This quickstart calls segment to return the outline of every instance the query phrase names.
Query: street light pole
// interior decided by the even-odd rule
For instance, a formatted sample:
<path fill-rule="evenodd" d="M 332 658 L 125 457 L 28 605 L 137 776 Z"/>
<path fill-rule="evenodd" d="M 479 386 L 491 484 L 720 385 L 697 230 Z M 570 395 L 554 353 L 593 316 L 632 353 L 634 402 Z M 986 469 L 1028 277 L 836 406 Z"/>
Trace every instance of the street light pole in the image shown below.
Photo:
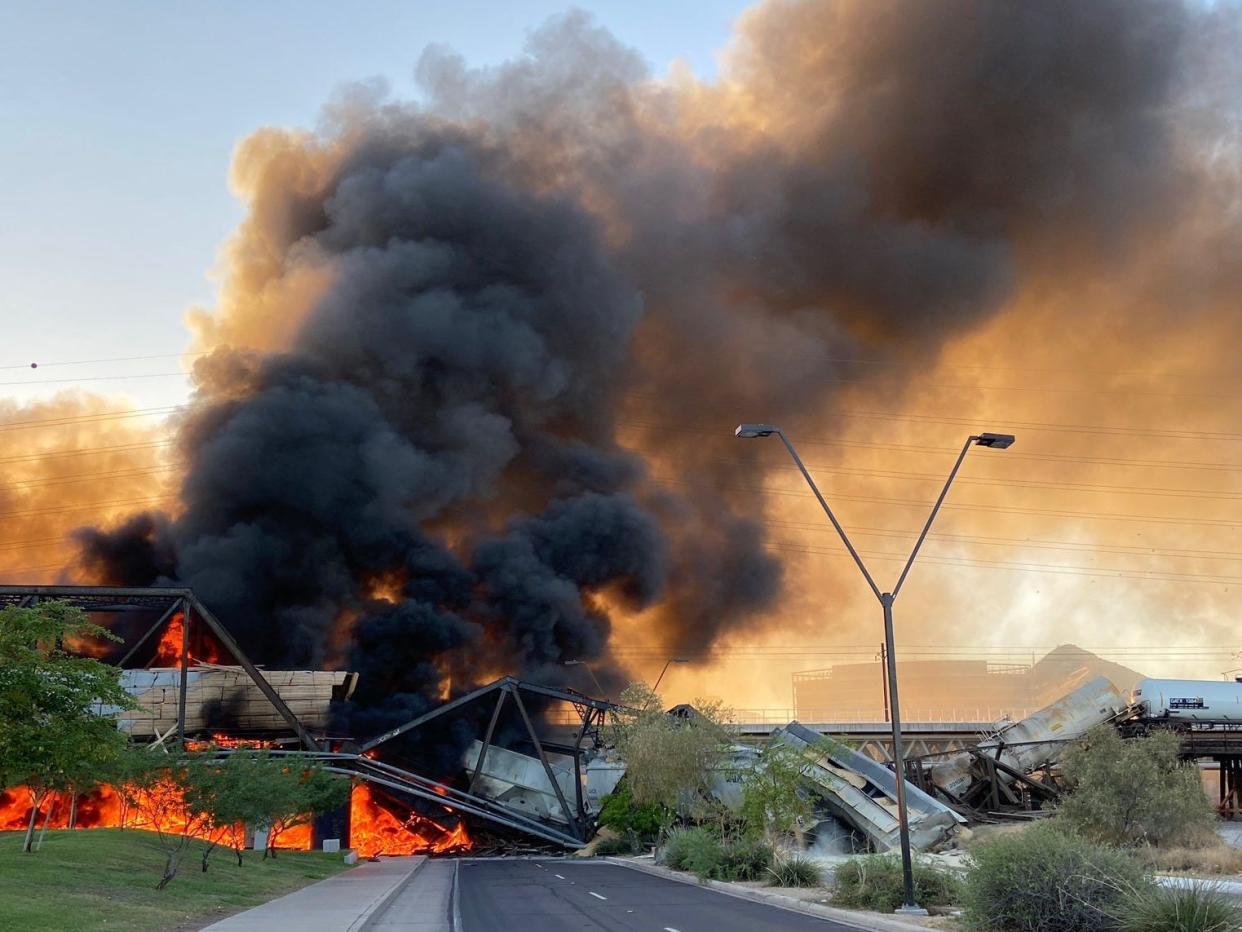
<path fill-rule="evenodd" d="M 892 591 L 882 593 L 789 440 L 778 427 L 762 424 L 742 424 L 735 429 L 735 436 L 743 439 L 762 438 L 776 434 L 781 440 L 882 607 L 883 613 L 890 716 L 904 887 L 904 901 L 897 913 L 927 915 L 926 911 L 918 906 L 915 900 L 905 787 L 905 765 L 902 744 L 893 626 L 892 606 L 970 447 L 976 445 L 1005 449 L 1014 443 L 1013 435 L 986 433 L 970 436 L 964 445 Z"/>
<path fill-rule="evenodd" d="M 653 693 L 658 691 L 658 687 L 669 667 L 672 663 L 684 664 L 690 662 L 684 658 L 669 658 L 666 662 L 652 689 Z"/>

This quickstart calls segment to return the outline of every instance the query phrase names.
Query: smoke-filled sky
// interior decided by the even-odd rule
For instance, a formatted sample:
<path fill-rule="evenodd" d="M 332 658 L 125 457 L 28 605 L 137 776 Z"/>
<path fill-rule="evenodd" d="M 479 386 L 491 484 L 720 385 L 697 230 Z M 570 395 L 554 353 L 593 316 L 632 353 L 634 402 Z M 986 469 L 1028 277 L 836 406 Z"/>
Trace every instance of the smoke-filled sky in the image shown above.
<path fill-rule="evenodd" d="M 84 551 L 66 578 L 192 584 L 258 657 L 273 665 L 343 665 L 363 672 L 358 729 L 377 728 L 419 709 L 452 682 L 508 671 L 571 683 L 567 659 L 591 659 L 605 676 L 653 675 L 670 655 L 694 660 L 669 675 L 675 690 L 721 693 L 738 706 L 787 706 L 788 673 L 880 640 L 876 607 L 777 442 L 733 440 L 738 420 L 772 420 L 787 429 L 883 585 L 894 577 L 965 434 L 990 429 L 1019 435 L 1011 451 L 974 450 L 897 608 L 899 638 L 911 651 L 998 652 L 1077 641 L 1151 672 L 1215 676 L 1229 664 L 1242 571 L 1239 403 L 1239 10 L 1229 5 L 1053 0 L 1037 3 L 770 0 L 743 13 L 713 75 L 656 67 L 610 28 L 608 12 L 555 14 L 504 64 L 437 44 L 408 53 L 415 90 L 364 80 L 337 87 L 298 129 L 260 116 L 234 152 L 229 179 L 243 216 L 220 253 L 217 294 L 184 313 L 195 395 L 187 410 L 127 418 L 122 401 L 80 395 L 6 407 L 3 420 L 33 447 L 4 460 L 7 577 L 55 578 L 69 528 Z"/>

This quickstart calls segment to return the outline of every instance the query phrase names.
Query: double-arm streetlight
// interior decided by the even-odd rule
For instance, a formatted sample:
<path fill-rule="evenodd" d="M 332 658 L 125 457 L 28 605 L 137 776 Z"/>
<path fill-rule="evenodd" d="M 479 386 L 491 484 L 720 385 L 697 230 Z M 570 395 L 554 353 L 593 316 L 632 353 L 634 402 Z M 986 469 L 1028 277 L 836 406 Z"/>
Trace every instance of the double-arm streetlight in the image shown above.
<path fill-rule="evenodd" d="M 904 903 L 896 912 L 927 915 L 915 902 L 905 787 L 905 768 L 901 742 L 901 733 L 892 613 L 892 605 L 902 586 L 957 473 L 971 445 L 1005 449 L 1014 443 L 1014 435 L 986 433 L 970 436 L 964 445 L 891 592 L 882 592 L 827 503 L 790 441 L 778 427 L 764 424 L 742 424 L 735 429 L 735 436 L 743 439 L 762 438 L 774 435 L 779 437 L 804 477 L 883 609 L 894 764 L 904 887 Z"/>

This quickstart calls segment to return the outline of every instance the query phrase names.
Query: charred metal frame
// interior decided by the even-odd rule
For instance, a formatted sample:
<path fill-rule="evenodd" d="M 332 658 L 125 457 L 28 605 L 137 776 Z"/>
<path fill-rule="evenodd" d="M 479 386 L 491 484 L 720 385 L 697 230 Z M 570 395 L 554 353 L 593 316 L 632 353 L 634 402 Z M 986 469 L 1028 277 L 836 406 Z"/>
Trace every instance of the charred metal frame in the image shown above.
<path fill-rule="evenodd" d="M 518 711 L 526 733 L 542 766 L 571 831 L 568 837 L 580 843 L 585 841 L 590 821 L 582 795 L 582 761 L 584 740 L 590 737 L 594 746 L 601 745 L 599 730 L 609 712 L 620 708 L 613 703 L 590 697 L 576 691 L 544 686 L 507 676 L 459 697 L 359 745 L 356 760 L 378 765 L 364 756 L 370 751 L 465 705 L 494 695 L 495 702 L 465 794 L 454 793 L 476 803 L 485 800 L 473 793 L 486 761 L 500 716 L 507 702 L 511 700 Z M 540 739 L 522 697 L 523 693 L 570 703 L 578 713 L 581 724 L 575 729 L 573 745 L 567 745 Z M 575 799 L 571 807 L 555 777 L 548 755 L 549 751 L 572 758 L 574 765 Z M 531 822 L 503 807 L 509 818 Z M 548 827 L 536 822 L 545 832 Z"/>
<path fill-rule="evenodd" d="M 163 610 L 157 621 L 129 648 L 119 665 L 123 667 L 156 633 L 164 628 L 179 610 L 183 615 L 178 712 L 177 739 L 184 744 L 189 664 L 188 649 L 192 624 L 200 620 L 256 685 L 294 732 L 305 747 L 313 751 L 321 750 L 320 745 L 242 650 L 224 626 L 189 588 L 164 587 L 28 586 L 2 585 L 0 589 L 0 605 L 31 605 L 46 599 L 65 601 L 87 612 L 119 612 Z"/>

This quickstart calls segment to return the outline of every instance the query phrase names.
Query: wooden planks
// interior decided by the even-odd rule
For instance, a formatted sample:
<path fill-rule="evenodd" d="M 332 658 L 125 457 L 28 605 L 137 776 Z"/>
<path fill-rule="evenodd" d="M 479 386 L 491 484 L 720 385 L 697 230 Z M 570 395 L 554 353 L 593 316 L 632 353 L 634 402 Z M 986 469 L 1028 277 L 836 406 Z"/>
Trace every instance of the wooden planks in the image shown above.
<path fill-rule="evenodd" d="M 228 731 L 287 731 L 289 726 L 242 668 L 204 664 L 191 667 L 187 678 L 186 699 L 186 733 L 217 730 Z M 161 733 L 177 722 L 179 698 L 179 668 L 156 669 L 125 671 L 123 683 L 136 700 L 138 708 L 120 714 L 120 728 L 137 737 L 154 737 L 157 729 Z M 263 675 L 280 697 L 306 727 L 321 728 L 328 726 L 329 707 L 335 693 L 346 696 L 351 690 L 354 674 L 343 671 L 264 671 Z"/>

